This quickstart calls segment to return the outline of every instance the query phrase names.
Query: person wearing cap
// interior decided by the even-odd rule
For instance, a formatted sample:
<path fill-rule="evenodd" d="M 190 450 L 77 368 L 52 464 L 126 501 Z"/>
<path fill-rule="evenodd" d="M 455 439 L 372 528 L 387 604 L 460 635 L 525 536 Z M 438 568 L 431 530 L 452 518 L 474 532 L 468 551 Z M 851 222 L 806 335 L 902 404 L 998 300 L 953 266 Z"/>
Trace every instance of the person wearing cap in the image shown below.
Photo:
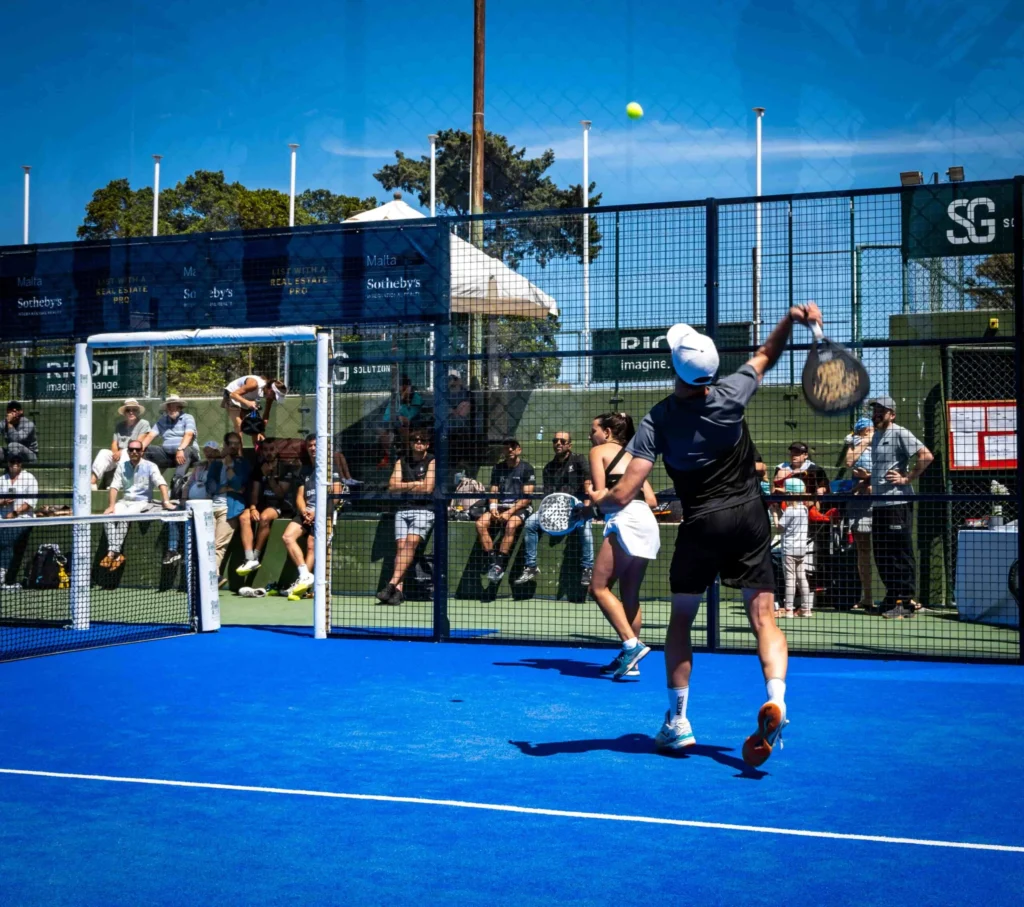
<path fill-rule="evenodd" d="M 186 474 L 193 463 L 199 459 L 196 424 L 192 415 L 184 411 L 185 401 L 173 393 L 167 397 L 161 407 L 162 415 L 154 426 L 140 438 L 146 459 L 161 469 L 175 467 L 174 481 L 176 486 L 183 487 Z M 154 447 L 153 442 L 159 436 L 162 446 Z"/>
<path fill-rule="evenodd" d="M 871 495 L 872 443 L 875 428 L 870 418 L 862 417 L 855 422 L 852 433 L 845 438 L 844 465 L 850 470 L 855 484 L 852 490 L 853 497 L 846 503 L 846 515 L 850 522 L 857 558 L 857 567 L 861 590 L 859 600 L 853 606 L 853 610 L 874 610 L 871 540 L 872 520 L 872 503 L 864 496 Z"/>
<path fill-rule="evenodd" d="M 536 480 L 534 467 L 522 458 L 522 447 L 515 438 L 509 438 L 501 443 L 506 456 L 492 468 L 488 509 L 474 522 L 481 546 L 490 562 L 486 577 L 490 583 L 497 584 L 504 576 L 517 533 L 532 512 L 531 499 Z M 491 531 L 501 528 L 503 534 L 499 548 L 495 551 Z"/>
<path fill-rule="evenodd" d="M 813 494 L 824 495 L 828 489 L 828 477 L 826 471 L 809 458 L 809 446 L 804 441 L 793 441 L 788 448 L 790 457 L 789 461 L 778 464 L 774 472 L 773 483 L 777 490 L 781 490 L 786 479 L 795 476 L 802 476 L 806 486 Z"/>
<path fill-rule="evenodd" d="M 871 442 L 871 486 L 873 495 L 883 497 L 872 502 L 872 547 L 879 574 L 886 591 L 882 616 L 889 619 L 912 618 L 921 606 L 914 598 L 916 591 L 916 562 L 913 549 L 912 524 L 913 483 L 932 463 L 934 456 L 909 430 L 895 423 L 896 404 L 891 396 L 884 395 L 871 400 L 874 433 Z M 916 460 L 911 469 L 910 460 Z"/>
<path fill-rule="evenodd" d="M 254 432 L 256 442 L 264 440 L 264 434 L 274 402 L 284 401 L 288 388 L 282 380 L 256 375 L 245 375 L 230 382 L 223 390 L 222 408 L 226 409 L 233 420 L 234 431 L 241 434 L 243 430 L 243 418 L 248 416 L 262 422 L 263 431 Z M 260 415 L 260 400 L 264 401 L 262 415 Z"/>
<path fill-rule="evenodd" d="M 8 455 L 4 473 L 0 475 L 0 593 L 4 590 L 15 591 L 21 587 L 18 583 L 7 583 L 7 574 L 13 559 L 14 548 L 29 527 L 23 524 L 19 526 L 11 521 L 31 518 L 37 503 L 39 488 L 36 478 L 23 469 L 23 458 L 19 452 L 13 452 Z"/>
<path fill-rule="evenodd" d="M 0 464 L 4 463 L 9 456 L 16 454 L 21 457 L 22 462 L 35 462 L 38 458 L 38 443 L 35 424 L 24 415 L 22 404 L 13 400 L 7 403 L 5 420 L 0 426 L 0 438 L 4 440 L 5 448 L 0 449 Z"/>
<path fill-rule="evenodd" d="M 117 411 L 123 419 L 115 424 L 111 446 L 98 452 L 92 464 L 91 477 L 92 490 L 96 490 L 102 481 L 113 474 L 119 462 L 127 460 L 127 447 L 129 441 L 139 439 L 151 429 L 150 423 L 140 417 L 146 410 L 135 398 L 127 398 Z"/>
<path fill-rule="evenodd" d="M 691 629 L 705 591 L 720 577 L 724 585 L 741 589 L 750 625 L 755 635 L 768 699 L 758 710 L 757 729 L 743 744 L 743 758 L 749 765 L 760 765 L 769 757 L 787 722 L 785 696 L 788 649 L 785 637 L 776 624 L 770 524 L 755 467 L 754 450 L 744 413 L 766 372 L 779 361 L 795 323 L 822 322 L 821 312 L 814 303 L 791 307 L 751 359 L 731 375 L 715 381 L 720 359 L 713 340 L 685 324 L 674 325 L 666 335 L 677 377 L 674 393 L 653 406 L 626 449 L 633 456 L 624 474 L 606 496 L 623 507 L 638 494 L 660 455 L 684 509 L 670 571 L 672 609 L 664 647 L 670 707 L 654 742 L 659 750 L 680 750 L 696 743 L 686 712 L 692 663 Z"/>

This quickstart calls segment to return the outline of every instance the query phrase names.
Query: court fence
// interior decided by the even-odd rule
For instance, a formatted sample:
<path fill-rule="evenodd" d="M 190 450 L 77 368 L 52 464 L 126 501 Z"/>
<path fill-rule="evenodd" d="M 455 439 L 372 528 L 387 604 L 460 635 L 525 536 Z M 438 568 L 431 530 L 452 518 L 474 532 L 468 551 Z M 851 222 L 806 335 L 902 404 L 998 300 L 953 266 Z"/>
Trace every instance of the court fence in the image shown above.
<path fill-rule="evenodd" d="M 627 412 L 635 423 L 674 387 L 665 331 L 681 320 L 716 338 L 724 374 L 742 365 L 793 305 L 812 299 L 822 308 L 827 333 L 859 354 L 872 379 L 872 397 L 891 397 L 897 429 L 857 424 L 872 417 L 870 404 L 836 418 L 815 413 L 801 396 L 800 375 L 812 339 L 801 327 L 747 408 L 746 421 L 763 467 L 764 502 L 772 524 L 780 617 L 794 653 L 1012 661 L 1022 660 L 1016 582 L 1022 485 L 1017 455 L 1022 363 L 1022 177 L 1013 180 L 380 223 L 246 234 L 211 269 L 204 287 L 211 300 L 234 288 L 235 309 L 209 307 L 187 313 L 194 323 L 311 323 L 332 334 L 328 445 L 332 470 L 328 630 L 337 635 L 567 644 L 615 644 L 616 637 L 587 593 L 587 582 L 604 540 L 600 517 L 564 538 L 545 536 L 528 517 L 551 490 L 583 492 L 592 423 L 601 414 Z M 315 431 L 315 343 L 278 343 L 186 354 L 142 346 L 94 358 L 94 437 L 107 435 L 126 396 L 156 412 L 168 392 L 184 396 L 203 440 L 231 428 L 220 389 L 239 374 L 281 375 L 290 388 L 267 433 L 287 438 Z M 72 395 L 67 388 L 73 346 L 94 324 L 76 313 L 62 329 L 49 324 L 0 346 L 0 387 L 36 426 L 38 497 L 56 506 L 71 502 Z M 671 611 L 669 564 L 681 514 L 676 491 L 659 461 L 651 475 L 662 548 L 640 587 L 645 641 L 656 643 Z M 738 592 L 715 585 L 698 620 L 697 644 L 709 650 L 746 651 L 754 646 Z M 137 295 L 127 291 L 120 329 L 168 326 L 154 276 Z M 20 250 L 0 250 L 5 321 L 32 289 Z M 222 565 L 231 590 L 252 582 L 288 584 L 295 568 L 268 555 L 258 576 L 239 579 L 237 540 Z M 476 524 L 481 502 L 495 496 L 522 501 L 513 531 Z M 419 435 L 433 458 L 433 490 L 395 491 L 417 456 Z M 865 448 L 883 463 L 898 440 L 897 483 L 918 465 L 906 497 L 882 474 L 871 485 Z M 492 495 L 511 438 L 518 444 L 518 479 Z M 177 245 L 145 246 L 134 255 L 180 255 Z M 302 453 L 293 447 L 277 461 L 276 469 L 299 467 Z M 399 596 L 388 593 L 399 551 L 404 582 Z M 260 259 L 248 239 L 281 242 Z M 395 541 L 407 532 L 422 541 L 412 552 Z M 107 258 L 133 258 L 114 242 Z"/>

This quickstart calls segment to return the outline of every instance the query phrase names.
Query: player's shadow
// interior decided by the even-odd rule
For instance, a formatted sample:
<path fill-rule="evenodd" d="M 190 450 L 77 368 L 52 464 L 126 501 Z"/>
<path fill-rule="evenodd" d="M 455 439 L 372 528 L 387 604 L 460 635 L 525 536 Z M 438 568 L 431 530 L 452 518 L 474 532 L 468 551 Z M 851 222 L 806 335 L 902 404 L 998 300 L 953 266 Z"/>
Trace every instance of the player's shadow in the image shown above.
<path fill-rule="evenodd" d="M 558 659 L 524 658 L 517 662 L 497 662 L 492 664 L 496 666 L 523 667 L 544 670 L 553 670 L 564 676 L 610 680 L 609 676 L 600 674 L 603 665 L 578 661 L 570 659 Z"/>
<path fill-rule="evenodd" d="M 749 766 L 739 758 L 728 754 L 733 752 L 732 748 L 699 744 L 674 752 L 660 753 L 655 750 L 653 738 L 648 735 L 636 733 L 623 735 L 617 738 L 601 738 L 550 742 L 533 744 L 527 741 L 508 741 L 525 755 L 542 757 L 563 754 L 579 754 L 598 751 L 605 751 L 638 755 L 654 755 L 683 760 L 694 757 L 704 757 L 738 771 L 737 777 L 753 780 L 759 780 L 768 774 Z"/>

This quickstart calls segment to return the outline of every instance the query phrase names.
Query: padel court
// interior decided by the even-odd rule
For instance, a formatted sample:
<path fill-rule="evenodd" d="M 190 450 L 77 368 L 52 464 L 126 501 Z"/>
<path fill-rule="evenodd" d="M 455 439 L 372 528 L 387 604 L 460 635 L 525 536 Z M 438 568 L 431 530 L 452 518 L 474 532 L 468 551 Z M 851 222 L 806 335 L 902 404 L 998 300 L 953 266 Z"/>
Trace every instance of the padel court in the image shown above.
<path fill-rule="evenodd" d="M 1006 717 L 1024 709 L 1024 676 L 1016 666 L 922 664 L 797 658 L 790 665 L 786 745 L 758 771 L 744 766 L 738 752 L 764 694 L 755 657 L 698 654 L 688 710 L 699 742 L 681 758 L 656 755 L 652 742 L 664 709 L 662 655 L 651 653 L 636 681 L 614 683 L 598 675 L 608 650 L 311 639 L 309 629 L 226 627 L 219 633 L 7 663 L 0 675 L 0 874 L 9 904 L 309 903 L 584 904 L 671 897 L 694 903 L 1017 903 L 1024 881 L 1023 789 L 1016 779 L 1017 733 Z"/>

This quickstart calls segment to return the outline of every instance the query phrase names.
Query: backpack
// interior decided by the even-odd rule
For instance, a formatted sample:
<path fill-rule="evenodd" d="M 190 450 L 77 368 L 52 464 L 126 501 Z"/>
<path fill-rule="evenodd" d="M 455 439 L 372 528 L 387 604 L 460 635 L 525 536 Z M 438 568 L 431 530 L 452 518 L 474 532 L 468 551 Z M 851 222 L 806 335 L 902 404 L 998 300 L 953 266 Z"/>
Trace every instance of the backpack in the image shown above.
<path fill-rule="evenodd" d="M 68 560 L 62 555 L 58 544 L 42 544 L 38 548 L 31 565 L 31 569 L 26 584 L 28 588 L 41 589 L 64 589 L 69 588 Z"/>
<path fill-rule="evenodd" d="M 449 506 L 449 514 L 452 519 L 461 520 L 478 519 L 487 508 L 486 497 L 474 498 L 466 498 L 456 497 L 451 500 Z M 488 490 L 477 480 L 466 476 L 458 484 L 455 490 L 456 494 L 469 494 L 478 493 L 485 497 Z"/>

